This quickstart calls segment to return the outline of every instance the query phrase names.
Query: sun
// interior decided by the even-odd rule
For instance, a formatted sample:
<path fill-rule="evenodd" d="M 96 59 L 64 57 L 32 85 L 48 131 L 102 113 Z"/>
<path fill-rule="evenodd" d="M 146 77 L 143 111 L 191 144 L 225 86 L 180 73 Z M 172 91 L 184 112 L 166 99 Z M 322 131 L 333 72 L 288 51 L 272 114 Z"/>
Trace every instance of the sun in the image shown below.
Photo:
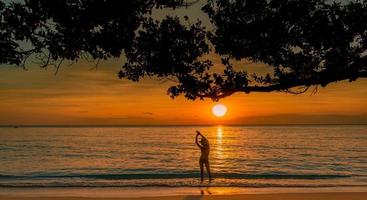
<path fill-rule="evenodd" d="M 212 111 L 213 115 L 215 115 L 217 117 L 222 117 L 226 114 L 227 110 L 227 107 L 225 105 L 221 104 L 215 104 L 217 105 L 213 106 Z"/>

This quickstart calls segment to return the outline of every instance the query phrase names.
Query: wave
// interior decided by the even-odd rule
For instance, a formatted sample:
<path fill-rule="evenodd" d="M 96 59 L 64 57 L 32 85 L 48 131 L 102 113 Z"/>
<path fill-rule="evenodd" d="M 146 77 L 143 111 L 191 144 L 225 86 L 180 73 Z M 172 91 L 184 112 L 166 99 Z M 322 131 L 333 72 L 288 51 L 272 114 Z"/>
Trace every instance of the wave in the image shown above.
<path fill-rule="evenodd" d="M 51 174 L 21 175 L 12 175 L 0 174 L 0 180 L 9 179 L 21 179 L 25 180 L 30 179 L 73 179 L 77 178 L 82 179 L 88 179 L 121 180 L 148 179 L 176 179 L 195 178 L 199 177 L 199 173 L 145 173 L 133 174 L 128 174 Z M 215 178 L 236 179 L 295 179 L 302 180 L 327 179 L 348 178 L 354 176 L 362 176 L 360 175 L 331 174 L 254 174 L 232 173 L 215 173 L 214 176 Z"/>
<path fill-rule="evenodd" d="M 324 174 L 251 174 L 229 173 L 216 173 L 213 181 L 209 184 L 203 185 L 199 180 L 199 173 L 154 174 L 144 173 L 142 174 L 43 174 L 21 175 L 14 175 L 0 174 L 0 188 L 63 188 L 89 187 L 94 188 L 100 188 L 115 187 L 119 188 L 132 187 L 199 187 L 203 186 L 218 187 L 242 187 L 259 188 L 282 187 L 312 187 L 316 188 L 321 187 L 367 187 L 367 180 L 365 180 L 365 175 Z"/>
<path fill-rule="evenodd" d="M 307 188 L 346 187 L 367 187 L 367 184 L 333 184 L 329 183 L 325 184 L 307 184 L 297 183 L 290 184 L 280 183 L 264 183 L 226 182 L 212 183 L 208 184 L 204 184 L 197 182 L 189 182 L 181 181 L 183 182 L 169 183 L 160 182 L 144 183 L 110 183 L 88 182 L 79 182 L 67 183 L 63 182 L 41 183 L 0 183 L 0 188 L 128 188 L 159 187 L 167 187 L 171 188 L 182 187 L 233 187 L 256 188 Z"/>

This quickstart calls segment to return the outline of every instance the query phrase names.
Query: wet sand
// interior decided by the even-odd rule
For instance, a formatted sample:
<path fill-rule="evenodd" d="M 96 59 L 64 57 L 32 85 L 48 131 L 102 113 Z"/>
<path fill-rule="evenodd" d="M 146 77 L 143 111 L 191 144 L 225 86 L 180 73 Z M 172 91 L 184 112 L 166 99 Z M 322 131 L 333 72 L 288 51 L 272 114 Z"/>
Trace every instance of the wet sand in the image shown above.
<path fill-rule="evenodd" d="M 103 199 L 110 200 L 126 200 L 130 199 L 139 200 L 244 200 L 242 199 L 251 200 L 310 200 L 308 199 L 317 200 L 365 200 L 367 197 L 367 192 L 336 192 L 332 193 L 291 193 L 269 194 L 251 194 L 229 195 L 191 195 L 175 196 L 171 196 L 139 197 L 113 197 L 109 198 L 99 197 L 96 198 L 90 197 L 30 197 L 1 196 L 0 195 L 0 200 L 99 200 Z"/>

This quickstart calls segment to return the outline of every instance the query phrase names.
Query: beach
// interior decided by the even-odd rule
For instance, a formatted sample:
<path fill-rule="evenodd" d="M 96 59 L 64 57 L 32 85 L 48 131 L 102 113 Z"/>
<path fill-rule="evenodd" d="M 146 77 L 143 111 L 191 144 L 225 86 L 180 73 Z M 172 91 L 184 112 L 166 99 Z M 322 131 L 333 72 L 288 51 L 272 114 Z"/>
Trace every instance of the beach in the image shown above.
<path fill-rule="evenodd" d="M 0 189 L 0 200 L 34 200 L 38 199 L 43 200 L 55 199 L 62 200 L 92 200 L 96 199 L 119 200 L 125 200 L 129 199 L 140 200 L 211 200 L 227 199 L 234 200 L 240 199 L 253 200 L 280 200 L 284 199 L 295 200 L 311 199 L 328 200 L 344 200 L 348 199 L 355 200 L 365 199 L 367 195 L 367 187 L 348 187 L 326 188 L 250 188 L 228 187 L 182 187 L 178 188 L 156 187 L 146 187 L 142 188 L 25 188 L 21 189 L 17 188 Z"/>
<path fill-rule="evenodd" d="M 0 200 L 325 200 L 367 200 L 367 0 L 316 0 L 312 1 L 294 0 L 150 0 L 146 1 L 130 0 L 119 1 L 109 0 L 0 0 Z"/>

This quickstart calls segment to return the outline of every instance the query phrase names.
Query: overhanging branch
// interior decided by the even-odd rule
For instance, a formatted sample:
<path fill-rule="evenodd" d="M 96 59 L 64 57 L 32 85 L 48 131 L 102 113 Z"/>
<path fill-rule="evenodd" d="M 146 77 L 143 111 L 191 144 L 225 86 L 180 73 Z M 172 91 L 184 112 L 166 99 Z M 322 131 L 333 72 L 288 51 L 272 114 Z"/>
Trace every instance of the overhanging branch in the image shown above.
<path fill-rule="evenodd" d="M 199 94 L 199 98 L 209 98 L 217 100 L 223 98 L 230 96 L 238 92 L 250 93 L 253 92 L 263 92 L 284 91 L 288 91 L 290 88 L 299 87 L 303 86 L 307 88 L 314 85 L 318 85 L 325 86 L 330 83 L 338 81 L 347 80 L 353 81 L 356 79 L 351 79 L 351 77 L 344 75 L 342 75 L 342 76 L 330 78 L 324 77 L 319 76 L 308 79 L 304 79 L 294 80 L 287 82 L 270 85 L 264 86 L 260 86 L 256 85 L 252 86 L 247 86 L 242 88 L 226 89 L 222 89 L 219 91 L 215 93 L 211 93 L 200 95 Z M 362 78 L 367 78 L 367 72 L 361 72 L 357 74 L 357 77 Z M 304 92 L 306 91 L 308 90 L 304 90 Z"/>

